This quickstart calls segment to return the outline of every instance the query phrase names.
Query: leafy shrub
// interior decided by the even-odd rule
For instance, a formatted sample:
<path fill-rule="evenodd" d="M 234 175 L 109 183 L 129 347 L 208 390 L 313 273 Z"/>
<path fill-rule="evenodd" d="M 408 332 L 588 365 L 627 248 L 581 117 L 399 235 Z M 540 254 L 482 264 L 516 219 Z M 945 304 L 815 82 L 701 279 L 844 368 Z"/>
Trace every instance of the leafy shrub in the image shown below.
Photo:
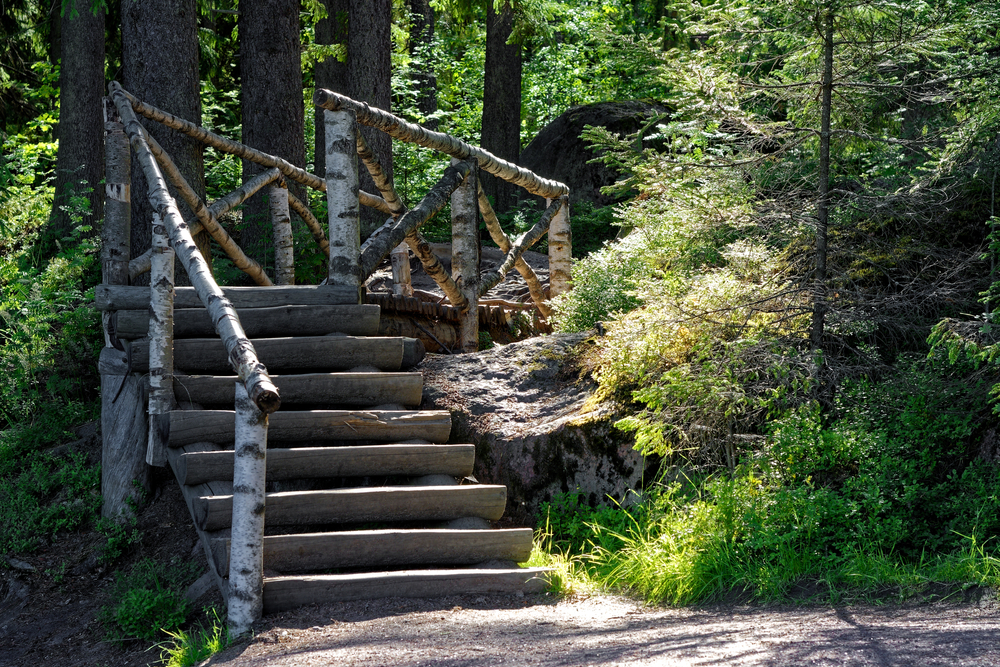
<path fill-rule="evenodd" d="M 933 360 L 900 359 L 898 371 L 877 381 L 863 379 L 847 385 L 832 414 L 824 415 L 815 403 L 804 404 L 773 421 L 755 449 L 745 453 L 733 472 L 694 476 L 685 484 L 666 484 L 648 494 L 642 510 L 612 519 L 572 521 L 564 508 L 541 519 L 564 537 L 561 545 L 584 557 L 582 561 L 598 583 L 630 589 L 651 600 L 681 604 L 722 597 L 734 591 L 762 599 L 787 598 L 802 582 L 810 582 L 816 594 L 832 599 L 845 595 L 863 595 L 889 587 L 902 596 L 919 593 L 928 582 L 1000 583 L 997 546 L 990 541 L 1000 530 L 1000 473 L 976 455 L 987 408 L 987 383 L 952 374 Z"/>
<path fill-rule="evenodd" d="M 194 577 L 198 570 L 197 564 L 174 562 L 165 564 L 145 557 L 124 573 L 117 573 L 109 605 L 102 609 L 103 621 L 111 637 L 118 640 L 137 639 L 153 640 L 159 636 L 160 631 L 174 631 L 184 623 L 190 611 L 190 605 L 184 597 L 184 588 Z"/>

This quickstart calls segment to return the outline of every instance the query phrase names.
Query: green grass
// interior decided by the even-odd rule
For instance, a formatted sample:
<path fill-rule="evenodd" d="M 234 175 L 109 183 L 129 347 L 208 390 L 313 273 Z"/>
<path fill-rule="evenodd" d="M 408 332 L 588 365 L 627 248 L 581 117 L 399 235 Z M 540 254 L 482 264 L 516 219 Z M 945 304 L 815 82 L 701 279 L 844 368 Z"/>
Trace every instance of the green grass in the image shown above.
<path fill-rule="evenodd" d="M 166 631 L 170 639 L 157 645 L 161 648 L 160 660 L 167 667 L 191 667 L 226 649 L 231 644 L 225 622 L 221 620 L 215 608 L 206 609 L 206 621 L 188 630 Z"/>

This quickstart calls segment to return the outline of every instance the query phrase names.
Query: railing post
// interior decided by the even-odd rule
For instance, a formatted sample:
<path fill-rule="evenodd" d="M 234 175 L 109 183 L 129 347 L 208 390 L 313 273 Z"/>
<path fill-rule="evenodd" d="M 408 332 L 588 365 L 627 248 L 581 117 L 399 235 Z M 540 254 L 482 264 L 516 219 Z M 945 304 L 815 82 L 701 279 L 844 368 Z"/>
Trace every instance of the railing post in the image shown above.
<path fill-rule="evenodd" d="M 478 208 L 477 195 L 478 168 L 474 165 L 465 180 L 451 195 L 452 233 L 452 275 L 457 287 L 468 300 L 468 308 L 462 313 L 459 328 L 459 342 L 464 352 L 474 352 L 478 350 L 479 338 L 478 315 L 478 290 L 480 255 L 480 246 L 477 219 Z M 453 159 L 452 164 L 459 160 Z"/>
<path fill-rule="evenodd" d="M 136 479 L 144 489 L 149 487 L 149 470 L 145 461 L 148 432 L 144 386 L 141 377 L 134 373 L 122 375 L 101 375 L 101 424 L 102 442 L 101 491 L 103 499 L 102 515 L 107 518 L 116 517 L 128 508 L 128 501 L 137 499 L 139 492 L 132 483 Z M 109 285 L 128 285 L 129 279 L 131 204 L 130 200 L 131 156 L 129 144 L 117 111 L 110 99 L 104 97 L 105 127 L 105 219 L 102 228 L 102 282 Z M 106 347 L 119 350 L 130 343 L 118 341 L 114 334 L 114 312 L 104 312 L 103 319 Z"/>
<path fill-rule="evenodd" d="M 275 256 L 275 285 L 295 285 L 293 246 L 293 240 L 289 209 L 289 193 L 285 179 L 280 177 L 269 187 L 269 200 Z"/>
<path fill-rule="evenodd" d="M 329 284 L 356 287 L 361 289 L 360 250 L 359 198 L 357 147 L 357 123 L 354 111 L 347 110 L 332 112 L 327 110 L 324 114 L 325 119 L 327 200 L 328 204 L 330 252 L 328 270 Z"/>
<path fill-rule="evenodd" d="M 410 267 L 409 256 L 409 250 L 407 244 L 404 242 L 395 247 L 390 254 L 390 259 L 392 268 L 393 284 L 393 293 L 399 295 L 410 297 L 413 296 L 413 290 Z"/>
<path fill-rule="evenodd" d="M 229 634 L 234 637 L 244 635 L 262 614 L 263 572 L 263 538 L 264 534 L 266 451 L 268 418 L 250 399 L 243 382 L 235 381 L 235 449 L 230 554 L 228 612 Z"/>
<path fill-rule="evenodd" d="M 570 285 L 572 262 L 572 237 L 570 223 L 570 208 L 568 195 L 561 195 L 562 206 L 558 213 L 554 216 L 550 224 L 548 236 L 549 271 L 549 297 L 551 298 L 569 291 Z M 546 199 L 547 205 L 552 203 L 552 199 Z"/>
<path fill-rule="evenodd" d="M 169 429 L 169 414 L 174 404 L 173 381 L 173 313 L 174 291 L 174 250 L 170 245 L 167 229 L 159 214 L 154 213 L 152 223 L 150 292 L 151 290 L 149 337 L 150 354 L 149 359 L 150 390 L 149 397 L 149 438 L 145 461 L 152 466 L 165 466 L 167 462 L 166 451 Z"/>

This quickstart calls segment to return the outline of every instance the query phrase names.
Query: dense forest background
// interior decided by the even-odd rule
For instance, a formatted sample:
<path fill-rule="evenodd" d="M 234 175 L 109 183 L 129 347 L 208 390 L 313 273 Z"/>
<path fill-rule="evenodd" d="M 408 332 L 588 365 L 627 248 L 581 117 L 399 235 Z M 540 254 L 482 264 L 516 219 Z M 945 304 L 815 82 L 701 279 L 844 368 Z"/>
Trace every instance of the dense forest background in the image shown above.
<path fill-rule="evenodd" d="M 302 0 L 125 0 L 119 3 L 4 1 L 0 23 L 6 47 L 0 72 L 0 318 L 0 553 L 28 553 L 70 531 L 95 528 L 106 534 L 111 562 L 136 538 L 126 520 L 99 519 L 98 471 L 81 459 L 45 453 L 73 426 L 97 414 L 100 318 L 89 304 L 100 275 L 97 240 L 103 197 L 101 97 L 112 79 L 153 104 L 314 171 L 324 168 L 313 156 L 323 140 L 309 102 L 315 86 L 328 87 L 477 144 L 513 162 L 544 126 L 575 105 L 639 99 L 663 109 L 626 137 L 595 126 L 584 132 L 594 156 L 620 174 L 605 207 L 575 201 L 572 215 L 577 253 L 573 291 L 558 301 L 557 331 L 601 330 L 578 361 L 599 383 L 597 399 L 613 404 L 643 453 L 662 458 L 662 476 L 617 506 L 592 508 L 572 493 L 554 500 L 540 519 L 539 560 L 559 567 L 563 585 L 611 585 L 677 604 L 738 594 L 783 599 L 805 582 L 823 596 L 920 593 L 929 583 L 1000 585 L 1000 459 L 995 402 L 998 387 L 996 186 L 1000 160 L 1000 7 L 990 0 L 642 0 L 593 2 L 586 0 Z M 254 174 L 250 165 L 163 133 L 157 137 L 203 196 L 213 199 Z M 415 204 L 447 164 L 429 151 L 370 136 L 408 205 Z M 268 263 L 261 201 L 249 201 L 230 230 L 257 260 Z M 523 231 L 537 207 L 496 181 L 487 190 L 506 224 Z M 297 280 L 316 281 L 323 262 L 297 257 Z M 148 230 L 133 225 L 132 256 L 149 246 Z M 142 220 L 144 183 L 135 176 L 132 214 Z M 220 258 L 214 268 L 222 283 L 240 277 Z"/>

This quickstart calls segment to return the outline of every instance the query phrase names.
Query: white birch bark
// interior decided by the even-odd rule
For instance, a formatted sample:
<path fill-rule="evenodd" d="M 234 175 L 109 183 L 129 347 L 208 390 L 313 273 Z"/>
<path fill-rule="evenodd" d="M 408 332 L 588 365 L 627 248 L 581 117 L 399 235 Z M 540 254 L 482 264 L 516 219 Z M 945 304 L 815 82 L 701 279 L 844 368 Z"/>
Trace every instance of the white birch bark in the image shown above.
<path fill-rule="evenodd" d="M 138 99 L 126 91 L 116 82 L 110 82 L 109 89 L 113 93 L 117 91 L 124 95 L 134 112 L 188 135 L 222 152 L 248 160 L 266 167 L 277 168 L 287 178 L 321 191 L 326 191 L 326 181 L 278 157 L 267 154 L 240 143 L 227 139 L 193 123 L 163 111 Z M 360 203 L 391 215 L 391 211 L 384 200 L 369 193 L 359 191 Z"/>
<path fill-rule="evenodd" d="M 275 252 L 275 281 L 277 285 L 295 285 L 294 270 L 293 241 L 291 222 L 289 211 L 289 194 L 287 186 L 282 178 L 269 187 L 269 204 L 272 223 L 272 233 Z"/>
<path fill-rule="evenodd" d="M 504 277 L 515 265 L 517 260 L 528 249 L 544 236 L 547 231 L 551 234 L 551 227 L 552 221 L 565 206 L 564 200 L 558 199 L 550 203 L 536 224 L 513 243 L 509 245 L 506 256 L 500 266 L 494 272 L 482 277 L 479 287 L 480 297 L 502 281 Z"/>
<path fill-rule="evenodd" d="M 262 412 L 269 414 L 280 408 L 280 397 L 264 366 L 259 360 L 239 321 L 236 311 L 212 277 L 207 264 L 195 244 L 187 224 L 183 220 L 173 199 L 169 194 L 165 180 L 143 136 L 143 132 L 126 95 L 116 83 L 112 82 L 109 87 L 132 147 L 141 166 L 147 182 L 149 199 L 166 225 L 173 246 L 201 300 L 204 304 L 227 351 L 231 365 L 239 378 L 245 383 L 248 394 Z"/>
<path fill-rule="evenodd" d="M 263 544 L 265 509 L 265 493 L 266 449 L 268 420 L 267 415 L 259 411 L 250 399 L 242 382 L 235 382 L 235 448 L 230 556 L 228 611 L 229 634 L 234 638 L 246 634 L 254 621 L 261 617 L 263 606 Z"/>
<path fill-rule="evenodd" d="M 514 267 L 522 277 L 527 285 L 532 299 L 540 314 L 547 319 L 551 317 L 552 311 L 547 302 L 547 295 L 537 276 L 530 266 L 519 256 L 515 262 Z M 511 241 L 502 228 L 480 183 L 477 192 L 479 208 L 492 239 L 504 253 L 510 253 Z M 484 281 L 481 285 L 481 295 L 486 293 L 482 289 L 482 285 L 486 284 L 484 276 Z"/>
<path fill-rule="evenodd" d="M 465 180 L 451 195 L 452 227 L 452 276 L 458 288 L 467 301 L 467 306 L 462 312 L 459 327 L 459 343 L 464 352 L 476 352 L 478 348 L 478 310 L 477 306 L 480 256 L 480 247 L 477 220 L 477 171 L 474 165 Z"/>
<path fill-rule="evenodd" d="M 407 244 L 403 243 L 393 249 L 390 255 L 393 279 L 393 293 L 405 296 L 413 296 L 413 288 L 411 278 L 409 255 Z"/>
<path fill-rule="evenodd" d="M 549 227 L 549 240 L 548 244 L 549 264 L 549 296 L 554 297 L 569 291 L 570 287 L 572 264 L 572 239 L 570 223 L 570 209 L 567 194 L 561 197 L 563 203 L 562 207 L 552 220 Z M 552 203 L 552 199 L 547 199 L 548 204 Z"/>
<path fill-rule="evenodd" d="M 205 229 L 233 261 L 234 265 L 252 278 L 258 285 L 269 286 L 273 283 L 258 263 L 246 255 L 218 222 L 218 218 L 247 199 L 267 184 L 280 177 L 280 172 L 275 169 L 264 172 L 206 208 L 201 199 L 180 172 L 170 157 L 149 133 L 144 133 L 144 137 L 164 174 L 172 183 L 198 219 L 190 223 L 191 235 L 195 236 Z M 146 267 L 137 260 L 136 270 Z"/>
<path fill-rule="evenodd" d="M 148 403 L 149 423 L 149 437 L 146 456 L 146 463 L 153 466 L 166 466 L 166 451 L 168 431 L 163 427 L 174 402 L 173 383 L 173 309 L 174 287 L 174 251 L 170 246 L 165 226 L 158 213 L 154 213 L 152 225 L 152 245 L 150 286 L 149 361 L 150 390 Z"/>
<path fill-rule="evenodd" d="M 326 183 L 330 253 L 328 266 L 329 284 L 360 287 L 363 281 L 360 264 L 360 232 L 358 186 L 358 168 L 356 152 L 358 130 L 355 115 L 352 111 L 327 112 L 325 116 L 326 159 Z"/>
<path fill-rule="evenodd" d="M 366 245 L 361 259 L 362 277 L 367 278 L 384 258 L 403 240 L 411 241 L 407 237 L 439 212 L 449 200 L 449 196 L 462 182 L 470 172 L 473 165 L 468 160 L 449 165 L 439 181 L 424 197 L 418 205 L 400 217 L 393 226 Z M 420 253 L 414 248 L 415 253 L 420 257 Z M 409 243 L 413 249 L 413 243 Z"/>
<path fill-rule="evenodd" d="M 525 188 L 530 193 L 547 198 L 558 197 L 569 192 L 567 185 L 551 180 L 542 178 L 530 171 L 493 155 L 484 149 L 470 145 L 446 134 L 431 131 L 386 112 L 325 89 L 318 89 L 314 95 L 314 102 L 317 106 L 330 110 L 353 109 L 357 115 L 358 122 L 385 132 L 394 138 L 436 150 L 459 159 L 477 158 L 480 168 L 502 179 Z"/>
<path fill-rule="evenodd" d="M 329 242 L 324 231 L 319 222 L 306 203 L 302 202 L 289 192 L 288 196 L 289 208 L 297 214 L 304 222 L 323 253 L 329 258 Z"/>

